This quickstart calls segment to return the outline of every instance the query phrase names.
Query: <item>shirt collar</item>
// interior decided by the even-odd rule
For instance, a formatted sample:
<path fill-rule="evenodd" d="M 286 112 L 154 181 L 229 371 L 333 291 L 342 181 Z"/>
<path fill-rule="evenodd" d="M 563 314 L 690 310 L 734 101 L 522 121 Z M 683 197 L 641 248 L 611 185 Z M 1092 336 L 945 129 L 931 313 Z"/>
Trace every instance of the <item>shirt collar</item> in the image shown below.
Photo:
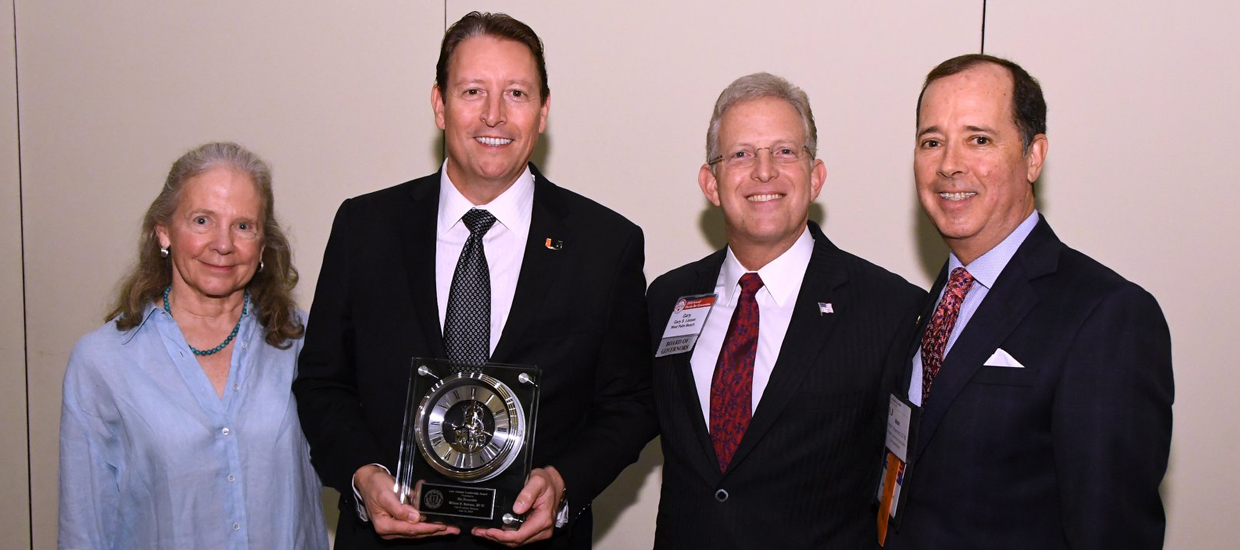
<path fill-rule="evenodd" d="M 800 288 L 814 248 L 814 241 L 807 227 L 789 249 L 757 271 L 763 282 L 764 288 L 778 305 L 783 307 L 792 294 Z M 726 303 L 733 304 L 739 299 L 739 278 L 749 272 L 738 261 L 729 245 L 720 274 L 718 283 L 724 288 L 723 292 Z"/>
<path fill-rule="evenodd" d="M 122 341 L 122 345 L 128 344 L 147 324 L 151 322 L 152 317 L 162 316 L 167 317 L 167 321 L 171 322 L 171 316 L 169 316 L 161 306 L 157 306 L 154 301 L 147 304 L 142 313 L 142 321 L 136 326 L 126 331 Z M 111 320 L 114 322 L 120 319 L 118 317 Z"/>
<path fill-rule="evenodd" d="M 438 216 L 438 232 L 442 234 L 447 232 L 460 222 L 464 214 L 473 208 L 483 208 L 493 215 L 499 223 L 511 231 L 515 228 L 528 226 L 532 212 L 534 188 L 534 177 L 528 165 L 522 173 L 510 187 L 489 203 L 484 205 L 475 205 L 462 195 L 449 178 L 445 161 L 441 168 Z"/>
<path fill-rule="evenodd" d="M 968 265 L 964 266 L 954 253 L 949 253 L 948 271 L 949 273 L 957 267 L 965 267 L 970 275 L 974 278 L 976 282 L 988 289 L 992 288 L 998 277 L 1020 246 L 1032 231 L 1039 219 L 1039 213 L 1035 210 L 1004 239 L 1004 240 Z"/>

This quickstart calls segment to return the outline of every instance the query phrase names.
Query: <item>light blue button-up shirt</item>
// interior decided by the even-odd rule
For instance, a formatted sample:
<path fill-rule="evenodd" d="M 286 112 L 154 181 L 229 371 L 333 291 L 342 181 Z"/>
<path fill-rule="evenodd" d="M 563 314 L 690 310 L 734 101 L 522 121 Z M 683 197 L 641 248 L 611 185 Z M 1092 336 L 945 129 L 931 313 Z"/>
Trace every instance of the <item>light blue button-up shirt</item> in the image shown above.
<path fill-rule="evenodd" d="M 943 355 L 945 361 L 958 337 L 968 323 L 1003 270 L 1039 221 L 1039 213 L 1035 210 L 1000 243 L 965 267 L 953 252 L 949 254 L 947 269 L 948 274 L 957 267 L 964 267 L 975 280 L 961 304 L 958 316 L 947 341 Z M 923 379 L 923 365 L 921 353 L 917 352 L 913 356 L 911 377 L 908 397 L 911 402 L 921 406 Z M 940 291 L 938 300 L 942 300 L 942 294 L 946 287 Z"/>
<path fill-rule="evenodd" d="M 219 397 L 170 315 L 153 305 L 147 307 L 142 325 L 121 333 L 112 321 L 81 338 L 73 350 L 65 375 L 60 434 L 59 549 L 327 550 L 327 540 L 320 502 L 320 483 L 312 467 L 291 391 L 301 339 L 284 351 L 268 345 L 253 312 L 244 317 L 235 340 L 223 398 Z"/>

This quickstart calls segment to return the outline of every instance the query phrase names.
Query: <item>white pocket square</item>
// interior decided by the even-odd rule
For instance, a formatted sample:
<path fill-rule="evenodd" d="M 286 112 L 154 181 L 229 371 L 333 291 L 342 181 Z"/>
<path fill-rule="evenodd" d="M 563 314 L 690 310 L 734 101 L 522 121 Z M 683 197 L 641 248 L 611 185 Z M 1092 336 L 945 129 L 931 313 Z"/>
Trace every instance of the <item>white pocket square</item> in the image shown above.
<path fill-rule="evenodd" d="M 1018 361 L 1007 352 L 1001 348 L 997 348 L 995 352 L 984 362 L 984 366 L 1015 368 L 1026 368 Z"/>

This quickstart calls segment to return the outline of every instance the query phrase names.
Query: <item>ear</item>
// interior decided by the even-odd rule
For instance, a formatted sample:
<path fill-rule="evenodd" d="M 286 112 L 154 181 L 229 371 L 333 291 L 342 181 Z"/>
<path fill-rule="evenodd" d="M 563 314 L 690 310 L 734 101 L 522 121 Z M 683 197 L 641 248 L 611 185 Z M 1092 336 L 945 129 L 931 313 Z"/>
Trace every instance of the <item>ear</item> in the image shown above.
<path fill-rule="evenodd" d="M 1034 138 L 1028 149 L 1025 157 L 1027 165 L 1027 179 L 1029 183 L 1035 182 L 1038 178 L 1042 170 L 1048 149 L 1048 141 L 1045 134 L 1038 134 Z"/>
<path fill-rule="evenodd" d="M 827 175 L 825 164 L 821 159 L 815 159 L 811 171 L 811 186 L 810 201 L 816 200 L 824 186 Z"/>
<path fill-rule="evenodd" d="M 699 184 L 705 197 L 714 205 L 718 207 L 721 205 L 718 189 L 718 184 L 715 176 L 709 164 L 703 164 L 699 172 Z"/>
<path fill-rule="evenodd" d="M 154 229 L 161 248 L 169 248 L 171 240 L 167 230 L 163 225 L 156 225 Z"/>
<path fill-rule="evenodd" d="M 431 99 L 432 108 L 435 115 L 435 120 L 437 125 L 440 130 L 444 130 L 446 126 L 444 114 L 444 99 L 438 86 L 433 84 L 432 88 Z"/>
<path fill-rule="evenodd" d="M 551 98 L 550 93 L 548 95 L 542 103 L 540 110 L 540 117 L 538 133 L 541 134 L 545 133 Z"/>

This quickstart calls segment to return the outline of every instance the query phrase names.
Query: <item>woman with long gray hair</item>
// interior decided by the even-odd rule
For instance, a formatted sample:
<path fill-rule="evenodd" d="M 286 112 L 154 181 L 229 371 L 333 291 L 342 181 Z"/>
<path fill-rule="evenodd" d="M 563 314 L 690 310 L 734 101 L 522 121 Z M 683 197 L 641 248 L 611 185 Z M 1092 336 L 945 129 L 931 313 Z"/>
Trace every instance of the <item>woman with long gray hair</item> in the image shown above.
<path fill-rule="evenodd" d="M 188 152 L 173 164 L 162 190 L 147 211 L 140 234 L 137 263 L 123 280 L 105 324 L 77 341 L 65 374 L 60 436 L 60 549 L 327 549 L 327 541 L 319 500 L 321 484 L 312 469 L 290 389 L 302 340 L 304 315 L 296 309 L 291 293 L 298 280 L 287 241 L 275 217 L 270 169 L 264 161 L 235 143 L 209 143 Z"/>

